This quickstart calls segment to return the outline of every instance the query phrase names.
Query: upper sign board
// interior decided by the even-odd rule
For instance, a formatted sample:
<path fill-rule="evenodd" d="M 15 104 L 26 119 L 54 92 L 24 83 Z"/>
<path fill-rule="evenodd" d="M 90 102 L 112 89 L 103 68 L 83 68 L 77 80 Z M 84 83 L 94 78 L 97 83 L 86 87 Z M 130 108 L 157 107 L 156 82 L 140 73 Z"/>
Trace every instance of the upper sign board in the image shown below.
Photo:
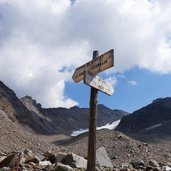
<path fill-rule="evenodd" d="M 107 95 L 111 95 L 115 92 L 114 91 L 113 87 L 111 83 L 104 80 L 97 75 L 95 75 L 89 72 L 85 72 L 84 81 L 84 83 L 103 92 L 104 93 L 109 94 Z"/>
<path fill-rule="evenodd" d="M 114 64 L 114 51 L 113 49 L 105 53 L 100 56 L 97 57 L 91 61 L 77 68 L 74 73 L 72 77 L 75 82 L 79 82 L 83 80 L 84 78 L 84 72 L 87 71 L 88 71 L 95 75 L 98 73 L 103 71 L 113 66 Z"/>

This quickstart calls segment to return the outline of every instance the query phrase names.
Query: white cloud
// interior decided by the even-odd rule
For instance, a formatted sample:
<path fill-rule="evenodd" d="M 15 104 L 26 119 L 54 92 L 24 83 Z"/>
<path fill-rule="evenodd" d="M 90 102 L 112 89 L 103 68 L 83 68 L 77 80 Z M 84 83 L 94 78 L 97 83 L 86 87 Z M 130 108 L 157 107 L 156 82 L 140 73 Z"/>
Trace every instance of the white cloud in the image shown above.
<path fill-rule="evenodd" d="M 122 0 L 81 0 L 77 0 L 72 6 L 70 0 L 29 0 L 29 4 L 27 0 L 0 0 L 0 79 L 16 91 L 19 96 L 30 95 L 45 106 L 65 106 L 69 107 L 78 103 L 65 96 L 65 81 L 71 81 L 72 72 L 74 68 L 92 59 L 91 54 L 94 49 L 98 49 L 102 53 L 112 48 L 115 48 L 115 67 L 109 72 L 124 71 L 135 66 L 145 68 L 154 72 L 163 73 L 171 72 L 171 24 L 170 20 L 171 12 L 171 2 L 159 0 L 153 1 L 144 0 L 138 1 L 132 0 L 128 1 Z M 65 66 L 71 69 L 64 72 L 59 71 Z"/>
<path fill-rule="evenodd" d="M 129 83 L 129 84 L 133 86 L 136 86 L 137 84 L 137 82 L 132 80 L 127 82 Z"/>

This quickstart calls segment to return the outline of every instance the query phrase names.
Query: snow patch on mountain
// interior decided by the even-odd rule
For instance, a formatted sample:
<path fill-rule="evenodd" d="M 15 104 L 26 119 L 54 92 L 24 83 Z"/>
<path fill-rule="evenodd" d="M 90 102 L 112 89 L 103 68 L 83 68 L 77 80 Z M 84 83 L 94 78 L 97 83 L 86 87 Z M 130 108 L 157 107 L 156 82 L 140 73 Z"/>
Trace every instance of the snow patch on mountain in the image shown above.
<path fill-rule="evenodd" d="M 156 125 L 143 129 L 146 130 L 151 130 L 162 125 L 161 123 Z"/>
<path fill-rule="evenodd" d="M 97 130 L 106 129 L 112 130 L 119 124 L 120 120 L 118 120 L 110 124 L 109 123 L 103 126 L 99 127 L 97 127 Z M 74 131 L 71 133 L 71 137 L 72 135 L 74 137 L 86 132 L 88 132 L 88 129 L 81 129 L 79 130 Z"/>

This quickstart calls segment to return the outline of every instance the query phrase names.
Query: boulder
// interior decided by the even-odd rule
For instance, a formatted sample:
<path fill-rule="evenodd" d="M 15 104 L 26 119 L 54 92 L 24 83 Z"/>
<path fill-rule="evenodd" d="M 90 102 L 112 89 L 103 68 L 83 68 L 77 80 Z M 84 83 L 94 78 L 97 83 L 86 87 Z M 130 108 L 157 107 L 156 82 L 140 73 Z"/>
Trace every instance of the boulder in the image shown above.
<path fill-rule="evenodd" d="M 14 167 L 18 165 L 20 165 L 20 155 L 18 154 L 11 154 L 11 155 L 7 157 L 3 160 L 0 162 L 0 168 L 7 167 L 13 168 Z"/>
<path fill-rule="evenodd" d="M 45 157 L 41 154 L 37 152 L 36 151 L 35 156 L 37 156 L 38 157 L 41 162 L 44 158 Z"/>
<path fill-rule="evenodd" d="M 101 147 L 97 149 L 96 152 L 96 162 L 97 166 L 101 167 L 112 168 L 113 168 L 113 165 L 107 153 L 105 148 L 103 147 Z"/>
<path fill-rule="evenodd" d="M 25 163 L 33 162 L 34 163 L 38 164 L 40 160 L 36 155 L 35 157 L 35 154 L 30 150 L 26 150 L 24 151 L 25 159 Z"/>
<path fill-rule="evenodd" d="M 47 160 L 51 162 L 53 164 L 57 162 L 56 156 L 50 151 L 48 151 L 44 153 L 45 160 Z"/>
<path fill-rule="evenodd" d="M 167 166 L 163 166 L 162 169 L 164 171 L 171 171 L 171 167 Z"/>
<path fill-rule="evenodd" d="M 87 168 L 87 160 L 82 157 L 77 155 L 73 153 L 71 153 L 69 154 L 60 162 L 66 165 L 68 165 L 72 167 L 72 168 L 76 168 L 85 169 Z"/>
<path fill-rule="evenodd" d="M 39 162 L 39 158 L 36 156 L 32 156 L 34 157 L 30 157 L 25 160 L 25 163 L 29 163 L 32 162 L 36 164 L 40 163 Z"/>
<path fill-rule="evenodd" d="M 40 161 L 39 164 L 41 167 L 50 166 L 53 164 L 49 161 Z"/>
<path fill-rule="evenodd" d="M 135 169 L 140 169 L 145 167 L 144 161 L 140 159 L 134 159 L 136 160 L 132 160 L 131 163 Z"/>
<path fill-rule="evenodd" d="M 0 156 L 0 162 L 4 160 L 7 156 Z"/>
<path fill-rule="evenodd" d="M 57 162 L 61 162 L 67 155 L 67 153 L 59 152 L 56 156 L 56 160 Z"/>
<path fill-rule="evenodd" d="M 160 167 L 159 166 L 159 164 L 153 159 L 149 161 L 149 166 L 156 168 Z"/>
<path fill-rule="evenodd" d="M 58 163 L 55 169 L 55 171 L 74 171 L 74 169 L 68 165 L 65 165 L 61 163 Z"/>

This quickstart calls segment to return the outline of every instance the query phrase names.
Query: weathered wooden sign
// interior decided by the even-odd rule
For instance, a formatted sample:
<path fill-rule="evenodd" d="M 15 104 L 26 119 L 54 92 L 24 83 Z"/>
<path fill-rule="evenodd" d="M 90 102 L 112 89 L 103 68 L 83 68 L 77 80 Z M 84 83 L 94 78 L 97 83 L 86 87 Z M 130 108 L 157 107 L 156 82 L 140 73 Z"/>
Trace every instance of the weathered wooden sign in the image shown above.
<path fill-rule="evenodd" d="M 95 75 L 89 72 L 85 72 L 84 79 L 84 83 L 101 91 L 107 94 L 108 95 L 112 95 L 114 91 L 113 87 L 111 83 L 104 80 L 100 77 L 97 75 Z"/>
<path fill-rule="evenodd" d="M 83 80 L 84 78 L 84 71 L 89 71 L 94 74 L 100 73 L 101 72 L 113 66 L 114 64 L 114 57 L 113 55 L 114 51 L 113 49 L 97 57 L 91 61 L 77 68 L 74 73 L 72 77 L 75 82 L 79 82 Z"/>
<path fill-rule="evenodd" d="M 74 73 L 72 77 L 75 82 L 78 82 L 84 80 L 84 83 L 90 86 L 91 86 L 90 101 L 90 108 L 89 125 L 89 129 L 88 148 L 88 154 L 87 171 L 95 171 L 96 159 L 96 128 L 97 122 L 96 124 L 97 118 L 97 111 L 98 103 L 97 99 L 98 95 L 98 90 L 99 90 L 109 95 L 112 95 L 114 91 L 112 85 L 101 78 L 97 75 L 95 75 L 113 66 L 114 64 L 114 51 L 113 49 L 109 51 L 100 56 L 98 55 L 98 51 L 94 51 L 93 54 L 93 60 L 77 68 Z"/>

